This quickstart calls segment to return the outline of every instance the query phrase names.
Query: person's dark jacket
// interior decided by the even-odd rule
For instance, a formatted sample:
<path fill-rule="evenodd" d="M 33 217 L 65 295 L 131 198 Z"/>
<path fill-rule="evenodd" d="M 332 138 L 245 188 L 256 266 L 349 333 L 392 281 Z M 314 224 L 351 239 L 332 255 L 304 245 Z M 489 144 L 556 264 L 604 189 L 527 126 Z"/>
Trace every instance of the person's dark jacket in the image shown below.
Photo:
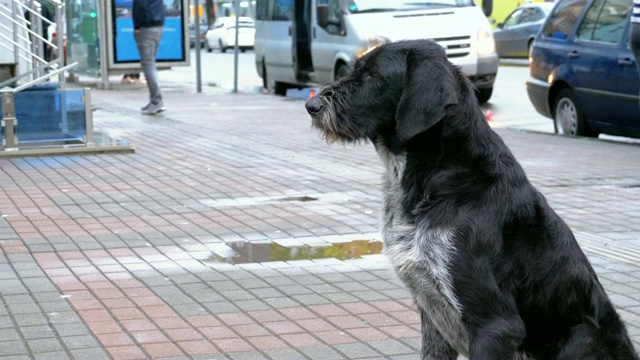
<path fill-rule="evenodd" d="M 139 29 L 143 27 L 149 27 L 164 26 L 165 12 L 164 4 L 162 0 L 134 0 L 133 3 L 132 14 L 134 26 L 134 29 Z"/>

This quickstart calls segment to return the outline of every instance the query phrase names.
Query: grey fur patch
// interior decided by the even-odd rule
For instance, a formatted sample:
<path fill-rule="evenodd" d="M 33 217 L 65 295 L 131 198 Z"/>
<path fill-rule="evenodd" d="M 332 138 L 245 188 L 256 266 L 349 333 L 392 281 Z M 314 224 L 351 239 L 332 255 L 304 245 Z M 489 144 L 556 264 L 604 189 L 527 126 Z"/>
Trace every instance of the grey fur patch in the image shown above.
<path fill-rule="evenodd" d="M 455 251 L 452 240 L 454 233 L 453 229 L 439 228 L 431 228 L 428 223 L 410 224 L 404 217 L 402 209 L 403 192 L 401 186 L 402 175 L 406 164 L 405 155 L 393 155 L 382 144 L 376 144 L 376 149 L 385 164 L 387 170 L 384 179 L 385 208 L 383 215 L 383 227 L 384 251 L 400 277 L 410 289 L 418 305 L 447 342 L 462 355 L 468 356 L 468 332 L 461 319 L 461 307 L 453 291 L 451 278 L 448 269 L 452 257 Z"/>

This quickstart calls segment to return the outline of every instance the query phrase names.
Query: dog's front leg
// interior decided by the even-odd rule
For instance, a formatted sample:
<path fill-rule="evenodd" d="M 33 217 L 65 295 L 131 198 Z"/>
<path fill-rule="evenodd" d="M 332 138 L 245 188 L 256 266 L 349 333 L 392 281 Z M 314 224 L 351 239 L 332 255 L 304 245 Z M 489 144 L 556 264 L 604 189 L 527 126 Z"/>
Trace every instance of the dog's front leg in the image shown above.
<path fill-rule="evenodd" d="M 492 306 L 493 314 L 481 314 L 493 317 L 483 317 L 477 322 L 475 326 L 470 327 L 469 352 L 469 360 L 484 360 L 513 359 L 517 351 L 526 335 L 526 328 L 524 323 L 517 312 L 510 311 L 517 310 L 497 301 Z"/>
<path fill-rule="evenodd" d="M 421 311 L 421 320 L 422 342 L 421 346 L 422 360 L 455 360 L 458 355 L 457 351 L 448 343 L 434 326 L 427 314 L 423 311 Z"/>

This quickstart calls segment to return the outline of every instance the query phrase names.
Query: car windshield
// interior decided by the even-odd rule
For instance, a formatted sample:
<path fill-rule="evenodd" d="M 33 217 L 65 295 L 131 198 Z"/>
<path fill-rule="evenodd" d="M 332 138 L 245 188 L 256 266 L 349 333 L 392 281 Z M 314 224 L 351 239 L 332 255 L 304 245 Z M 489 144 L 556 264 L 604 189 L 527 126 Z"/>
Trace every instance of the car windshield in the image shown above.
<path fill-rule="evenodd" d="M 437 0 L 429 1 L 409 0 L 405 1 L 391 0 L 346 0 L 347 7 L 351 13 L 367 13 L 374 12 L 399 11 L 420 10 L 438 8 L 463 7 L 474 6 L 472 0 Z"/>

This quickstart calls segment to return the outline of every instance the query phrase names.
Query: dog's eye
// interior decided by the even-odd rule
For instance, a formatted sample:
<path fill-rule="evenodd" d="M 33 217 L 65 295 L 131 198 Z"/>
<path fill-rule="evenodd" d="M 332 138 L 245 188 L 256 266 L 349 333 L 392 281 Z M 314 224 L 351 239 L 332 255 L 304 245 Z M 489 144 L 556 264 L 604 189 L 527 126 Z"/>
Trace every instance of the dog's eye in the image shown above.
<path fill-rule="evenodd" d="M 375 70 L 371 70 L 366 73 L 366 78 L 370 79 L 374 79 L 379 77 L 379 73 Z"/>

